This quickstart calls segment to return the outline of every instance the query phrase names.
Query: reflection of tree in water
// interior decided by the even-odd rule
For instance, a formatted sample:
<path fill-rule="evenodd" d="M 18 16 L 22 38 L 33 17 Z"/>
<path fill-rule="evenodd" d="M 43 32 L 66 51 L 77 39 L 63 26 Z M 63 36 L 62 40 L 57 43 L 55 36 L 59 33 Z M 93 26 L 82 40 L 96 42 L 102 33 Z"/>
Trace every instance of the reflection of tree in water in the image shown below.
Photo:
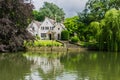
<path fill-rule="evenodd" d="M 18 54 L 20 53 L 16 54 L 0 54 L 0 80 L 24 80 L 24 75 L 25 77 L 27 73 L 30 73 L 30 64 L 29 60 L 28 62 L 26 58 L 21 55 L 23 54 Z"/>
<path fill-rule="evenodd" d="M 78 54 L 72 53 L 68 55 L 61 57 L 61 63 L 63 63 L 64 67 L 64 68 L 67 72 L 72 71 L 76 71 L 77 76 L 76 79 L 77 80 L 86 80 L 84 79 L 89 80 L 119 80 L 120 78 L 119 73 L 120 75 L 120 54 L 118 53 L 111 53 L 95 52 L 85 52 L 87 53 L 82 53 Z"/>
<path fill-rule="evenodd" d="M 34 72 L 36 70 L 37 70 L 40 76 L 40 78 L 41 76 L 43 80 L 49 80 L 47 79 L 52 80 L 53 80 L 63 72 L 63 66 L 60 62 L 60 56 L 64 54 L 60 53 L 51 53 L 53 54 L 49 53 L 45 53 L 39 54 L 41 53 L 36 54 L 38 53 L 35 54 L 35 53 L 31 55 L 30 54 L 29 52 L 26 56 L 28 60 L 32 61 L 33 63 L 32 68 L 31 66 L 31 70 Z"/>

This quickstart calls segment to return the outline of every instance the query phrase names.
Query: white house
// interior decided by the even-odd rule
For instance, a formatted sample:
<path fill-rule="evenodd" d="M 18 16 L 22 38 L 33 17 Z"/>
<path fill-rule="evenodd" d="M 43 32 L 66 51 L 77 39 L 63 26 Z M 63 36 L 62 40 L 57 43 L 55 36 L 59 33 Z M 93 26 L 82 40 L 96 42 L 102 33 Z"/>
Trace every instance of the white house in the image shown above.
<path fill-rule="evenodd" d="M 49 40 L 53 39 L 57 40 L 61 39 L 61 32 L 64 30 L 66 30 L 65 26 L 61 23 L 58 23 L 54 20 L 50 19 L 46 17 L 44 21 L 43 22 L 33 21 L 32 20 L 31 25 L 30 23 L 27 29 L 31 34 L 35 36 L 37 35 L 41 38 L 39 39 L 51 39 Z"/>

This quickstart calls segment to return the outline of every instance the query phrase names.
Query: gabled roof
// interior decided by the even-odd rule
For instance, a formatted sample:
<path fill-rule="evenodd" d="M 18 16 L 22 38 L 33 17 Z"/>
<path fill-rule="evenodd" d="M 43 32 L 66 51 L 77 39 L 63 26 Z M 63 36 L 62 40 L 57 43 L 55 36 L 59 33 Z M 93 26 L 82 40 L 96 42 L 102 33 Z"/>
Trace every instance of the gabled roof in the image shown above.
<path fill-rule="evenodd" d="M 65 30 L 66 29 L 64 25 L 65 24 L 60 23 L 56 23 L 55 26 L 57 26 L 61 27 Z"/>
<path fill-rule="evenodd" d="M 54 20 L 47 17 L 44 18 L 48 20 L 49 20 L 52 25 L 54 25 L 54 27 L 59 26 L 61 27 L 65 30 L 66 29 L 64 25 L 65 24 L 59 23 L 58 23 Z M 40 27 L 45 20 L 42 22 L 38 22 L 40 21 L 33 20 L 31 23 L 31 25 L 30 23 L 27 29 L 34 27 L 33 26 L 33 24 L 36 24 L 39 29 Z"/>
<path fill-rule="evenodd" d="M 39 28 L 40 26 L 42 23 L 43 22 L 35 21 L 34 19 L 33 23 L 35 23 Z"/>
<path fill-rule="evenodd" d="M 54 25 L 56 22 L 56 21 L 47 17 L 44 18 L 47 19 L 51 22 L 50 23 Z"/>

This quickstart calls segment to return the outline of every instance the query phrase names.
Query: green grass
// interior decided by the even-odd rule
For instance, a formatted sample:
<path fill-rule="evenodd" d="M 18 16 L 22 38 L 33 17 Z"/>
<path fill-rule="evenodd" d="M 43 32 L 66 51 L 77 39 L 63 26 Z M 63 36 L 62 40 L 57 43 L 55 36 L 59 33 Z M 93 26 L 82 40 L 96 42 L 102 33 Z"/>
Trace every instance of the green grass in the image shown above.
<path fill-rule="evenodd" d="M 58 46 L 62 46 L 63 44 L 54 40 L 37 40 L 33 41 L 28 41 L 30 42 L 25 41 L 24 44 L 26 46 L 41 47 L 45 47 Z"/>

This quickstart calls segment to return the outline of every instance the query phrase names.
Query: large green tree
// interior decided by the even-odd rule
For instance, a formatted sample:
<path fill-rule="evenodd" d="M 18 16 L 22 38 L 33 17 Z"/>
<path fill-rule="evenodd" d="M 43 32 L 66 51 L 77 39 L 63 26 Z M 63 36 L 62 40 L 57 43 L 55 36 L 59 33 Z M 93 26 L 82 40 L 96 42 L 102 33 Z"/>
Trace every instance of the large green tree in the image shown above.
<path fill-rule="evenodd" d="M 107 11 L 105 15 L 105 18 L 101 21 L 101 25 L 102 27 L 101 32 L 99 38 L 99 42 L 100 46 L 99 46 L 101 50 L 104 50 L 105 49 L 109 51 L 120 51 L 119 46 L 120 48 L 120 10 L 112 9 L 108 11 Z"/>
<path fill-rule="evenodd" d="M 71 35 L 74 35 L 74 33 L 77 33 L 78 27 L 78 16 L 75 16 L 71 18 L 66 18 L 64 22 L 64 24 L 67 29 Z"/>
<path fill-rule="evenodd" d="M 83 22 L 82 21 L 83 18 L 81 18 L 81 22 L 78 16 L 73 16 L 75 17 L 67 18 L 65 19 L 64 24 L 69 32 L 70 34 L 70 36 L 74 36 L 76 33 L 77 35 L 80 39 L 80 40 L 84 41 L 88 41 L 89 39 L 88 35 L 89 37 L 88 33 L 90 33 L 90 31 L 88 31 L 88 29 L 89 27 Z"/>
<path fill-rule="evenodd" d="M 59 22 L 64 20 L 65 14 L 62 8 L 60 8 L 56 5 L 52 3 L 44 2 L 44 4 L 42 8 L 41 7 L 39 11 L 33 11 L 33 16 L 34 14 L 35 19 L 40 21 L 44 20 L 45 17 L 48 17 L 55 20 Z"/>
<path fill-rule="evenodd" d="M 95 18 L 92 19 L 96 21 L 103 19 L 101 18 L 104 18 L 105 13 L 110 9 L 114 8 L 119 9 L 120 7 L 120 1 L 118 0 L 88 0 L 88 3 L 87 1 L 85 9 L 87 12 L 88 16 L 91 15 Z"/>
<path fill-rule="evenodd" d="M 104 18 L 106 12 L 111 9 L 114 8 L 118 10 L 120 7 L 120 3 L 119 5 L 120 1 L 118 0 L 88 0 L 88 2 L 86 4 L 85 8 L 82 12 L 78 13 L 79 20 L 78 18 L 79 23 L 83 23 L 84 25 L 83 29 L 84 28 L 85 29 L 82 33 L 85 33 L 83 34 L 85 38 L 85 40 L 89 41 L 89 40 L 94 38 L 96 40 L 95 38 L 97 38 L 96 35 L 97 34 L 99 34 L 95 32 L 99 32 L 100 28 L 101 30 L 101 26 L 98 26 L 98 24 L 101 20 L 102 19 Z M 79 26 L 78 30 L 81 30 L 81 26 Z M 79 31 L 80 33 L 81 34 L 81 31 Z M 99 30 L 97 30 L 98 28 Z"/>

